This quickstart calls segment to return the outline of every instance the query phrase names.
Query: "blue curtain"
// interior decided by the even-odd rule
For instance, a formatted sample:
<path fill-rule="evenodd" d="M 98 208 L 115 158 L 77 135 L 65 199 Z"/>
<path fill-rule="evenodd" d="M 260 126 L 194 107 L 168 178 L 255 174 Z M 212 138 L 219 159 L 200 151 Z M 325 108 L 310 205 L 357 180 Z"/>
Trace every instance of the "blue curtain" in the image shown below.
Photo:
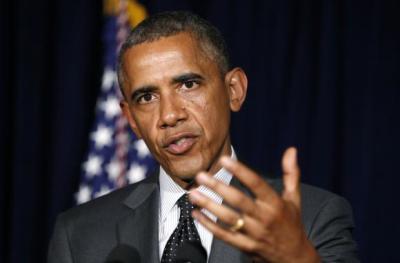
<path fill-rule="evenodd" d="M 242 66 L 249 76 L 249 93 L 242 112 L 233 115 L 232 133 L 234 146 L 240 158 L 262 174 L 280 175 L 280 156 L 287 146 L 296 145 L 299 149 L 303 181 L 333 191 L 346 197 L 352 204 L 356 221 L 356 237 L 360 247 L 360 255 L 363 262 L 399 262 L 400 256 L 396 253 L 400 234 L 397 190 L 400 180 L 398 169 L 400 140 L 400 2 L 395 0 L 275 1 L 207 0 L 201 1 L 155 0 L 142 2 L 150 13 L 166 10 L 181 9 L 191 10 L 212 21 L 226 37 L 231 53 L 233 66 Z M 100 85 L 102 58 L 101 34 L 102 26 L 101 1 L 37 1 L 18 0 L 0 3 L 1 20 L 0 25 L 0 144 L 0 262 L 44 262 L 48 240 L 52 230 L 56 214 L 73 206 L 73 194 L 77 190 L 81 164 L 86 150 L 89 129 L 93 120 L 93 109 Z"/>

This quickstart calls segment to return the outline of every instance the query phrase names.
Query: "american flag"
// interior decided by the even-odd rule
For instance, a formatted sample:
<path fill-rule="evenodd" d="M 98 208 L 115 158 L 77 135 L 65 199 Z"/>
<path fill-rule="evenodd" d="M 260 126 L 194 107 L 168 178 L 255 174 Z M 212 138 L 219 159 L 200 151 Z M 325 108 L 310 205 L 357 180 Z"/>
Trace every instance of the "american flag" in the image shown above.
<path fill-rule="evenodd" d="M 97 101 L 95 113 L 95 121 L 90 133 L 88 154 L 83 164 L 79 189 L 75 196 L 76 202 L 80 204 L 105 194 L 124 185 L 142 180 L 155 164 L 147 147 L 143 141 L 137 139 L 131 130 L 119 107 L 119 102 L 121 98 L 116 76 L 116 63 L 118 50 L 126 38 L 131 27 L 135 25 L 145 18 L 146 13 L 143 7 L 134 1 L 124 0 L 105 0 L 104 4 L 105 16 L 103 38 L 105 50 L 104 67 L 101 90 Z"/>

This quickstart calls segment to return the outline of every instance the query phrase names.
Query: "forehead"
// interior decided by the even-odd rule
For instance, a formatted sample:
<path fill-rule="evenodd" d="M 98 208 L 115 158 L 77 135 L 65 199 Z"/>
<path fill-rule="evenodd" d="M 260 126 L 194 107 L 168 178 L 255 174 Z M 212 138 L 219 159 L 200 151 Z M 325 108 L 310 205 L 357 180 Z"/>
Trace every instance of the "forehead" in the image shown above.
<path fill-rule="evenodd" d="M 181 33 L 174 36 L 166 37 L 160 39 L 152 42 L 139 44 L 127 50 L 124 56 L 124 70 L 129 82 L 140 82 L 145 80 L 148 81 L 152 78 L 160 78 L 169 76 L 175 74 L 179 74 L 183 71 L 207 71 L 218 68 L 216 63 L 208 57 L 202 49 L 200 44 L 188 33 Z"/>

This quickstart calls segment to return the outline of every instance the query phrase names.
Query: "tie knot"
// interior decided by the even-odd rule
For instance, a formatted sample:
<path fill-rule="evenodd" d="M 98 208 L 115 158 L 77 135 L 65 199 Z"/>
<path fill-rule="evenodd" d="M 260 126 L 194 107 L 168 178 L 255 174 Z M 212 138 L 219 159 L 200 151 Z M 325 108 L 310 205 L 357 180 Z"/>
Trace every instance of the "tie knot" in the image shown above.
<path fill-rule="evenodd" d="M 182 210 L 180 211 L 186 214 L 190 214 L 194 207 L 193 206 L 189 201 L 188 198 L 188 194 L 185 193 L 182 197 L 180 197 L 177 203 L 178 207 Z"/>

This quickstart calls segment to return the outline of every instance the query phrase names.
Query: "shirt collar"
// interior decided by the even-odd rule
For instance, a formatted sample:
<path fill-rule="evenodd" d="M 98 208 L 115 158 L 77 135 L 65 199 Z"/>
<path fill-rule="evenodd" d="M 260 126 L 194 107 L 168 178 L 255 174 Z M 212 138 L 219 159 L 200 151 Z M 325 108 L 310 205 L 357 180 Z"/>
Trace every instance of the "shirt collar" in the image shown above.
<path fill-rule="evenodd" d="M 161 222 L 164 221 L 168 214 L 182 195 L 188 191 L 182 188 L 168 175 L 164 169 L 160 166 L 159 182 L 160 184 L 160 212 Z M 208 197 L 215 202 L 221 204 L 222 202 L 222 197 L 216 193 L 205 186 L 201 185 L 196 189 Z M 222 167 L 215 175 L 214 173 L 214 178 L 219 180 L 228 185 L 232 178 L 232 174 Z M 231 158 L 235 160 L 237 159 L 234 149 L 231 146 Z"/>

